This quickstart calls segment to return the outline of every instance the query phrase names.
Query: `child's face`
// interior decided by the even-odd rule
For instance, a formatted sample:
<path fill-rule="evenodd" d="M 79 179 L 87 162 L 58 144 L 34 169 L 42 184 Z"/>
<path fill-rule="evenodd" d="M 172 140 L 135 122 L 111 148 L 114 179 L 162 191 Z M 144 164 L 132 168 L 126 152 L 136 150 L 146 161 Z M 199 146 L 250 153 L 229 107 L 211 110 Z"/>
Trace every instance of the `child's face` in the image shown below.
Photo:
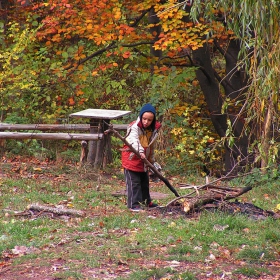
<path fill-rule="evenodd" d="M 150 126 L 154 119 L 154 114 L 150 112 L 145 112 L 142 116 L 142 123 L 144 127 L 144 128 L 148 128 Z"/>

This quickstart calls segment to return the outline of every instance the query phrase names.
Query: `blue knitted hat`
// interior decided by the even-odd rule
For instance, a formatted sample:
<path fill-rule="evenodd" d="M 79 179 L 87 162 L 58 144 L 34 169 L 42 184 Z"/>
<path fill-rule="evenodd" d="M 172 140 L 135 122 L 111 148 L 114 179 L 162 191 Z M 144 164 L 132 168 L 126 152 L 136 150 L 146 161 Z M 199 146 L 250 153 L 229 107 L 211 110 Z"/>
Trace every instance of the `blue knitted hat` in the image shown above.
<path fill-rule="evenodd" d="M 146 104 L 141 108 L 139 116 L 141 121 L 142 121 L 142 115 L 146 112 L 150 112 L 154 114 L 154 119 L 151 125 L 152 130 L 156 129 L 155 128 L 156 118 L 156 110 L 154 106 L 153 106 L 149 103 L 147 104 Z"/>

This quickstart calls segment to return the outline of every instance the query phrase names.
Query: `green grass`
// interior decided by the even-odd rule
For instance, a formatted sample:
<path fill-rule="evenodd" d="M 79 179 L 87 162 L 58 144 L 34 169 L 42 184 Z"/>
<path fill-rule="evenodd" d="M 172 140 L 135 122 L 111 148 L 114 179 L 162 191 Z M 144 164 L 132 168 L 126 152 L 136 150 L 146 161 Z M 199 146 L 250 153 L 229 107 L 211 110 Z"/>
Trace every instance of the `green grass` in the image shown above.
<path fill-rule="evenodd" d="M 17 272 L 19 266 L 32 263 L 43 271 L 53 267 L 50 273 L 54 277 L 62 279 L 100 279 L 113 276 L 117 279 L 197 279 L 208 274 L 207 266 L 213 265 L 212 277 L 227 273 L 235 279 L 240 274 L 250 277 L 258 277 L 263 274 L 270 274 L 270 268 L 265 265 L 279 258 L 280 244 L 280 233 L 279 220 L 268 218 L 264 220 L 254 220 L 242 214 L 233 215 L 220 212 L 203 212 L 196 218 L 189 218 L 184 215 L 171 215 L 164 213 L 147 212 L 135 214 L 127 211 L 124 197 L 112 197 L 111 192 L 125 188 L 121 176 L 101 174 L 102 180 L 97 181 L 84 177 L 85 173 L 78 170 L 74 167 L 60 168 L 53 173 L 54 165 L 39 178 L 4 178 L 0 180 L 1 188 L 0 204 L 2 209 L 0 219 L 0 252 L 2 256 L 1 262 L 5 262 L 8 258 L 11 262 L 10 271 Z M 86 217 L 72 217 L 68 219 L 40 215 L 35 217 L 17 215 L 15 211 L 25 211 L 30 202 L 51 205 L 60 205 L 86 211 Z M 254 203 L 268 210 L 273 210 L 279 201 L 280 188 L 276 182 L 269 182 L 269 186 L 257 187 L 239 199 L 248 202 L 254 200 Z M 13 250 L 17 246 L 30 247 L 38 250 L 22 255 L 13 255 Z M 151 189 L 169 194 L 169 190 L 162 184 Z M 168 198 L 159 201 L 162 206 L 174 198 L 172 194 Z M 216 225 L 227 226 L 222 232 L 215 230 Z M 175 178 L 180 182 L 188 182 L 186 178 Z M 37 172 L 29 167 L 27 172 Z M 96 184 L 100 184 L 100 189 L 96 191 Z M 216 259 L 209 259 L 209 255 L 214 255 Z M 266 199 L 267 195 L 272 199 Z"/>
<path fill-rule="evenodd" d="M 270 274 L 268 270 L 266 269 L 254 267 L 248 266 L 244 266 L 246 267 L 242 267 L 237 269 L 232 273 L 238 275 L 242 275 L 253 278 L 257 278 L 258 279 L 262 274 L 263 273 Z"/>

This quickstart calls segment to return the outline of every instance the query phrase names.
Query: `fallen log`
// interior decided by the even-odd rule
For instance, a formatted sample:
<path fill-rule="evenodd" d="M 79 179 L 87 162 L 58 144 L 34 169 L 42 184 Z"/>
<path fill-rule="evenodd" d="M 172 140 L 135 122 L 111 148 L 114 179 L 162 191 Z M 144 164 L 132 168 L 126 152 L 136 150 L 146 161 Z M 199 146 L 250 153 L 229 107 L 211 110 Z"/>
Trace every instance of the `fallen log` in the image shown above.
<path fill-rule="evenodd" d="M 176 197 L 180 197 L 180 195 L 178 193 L 165 177 L 149 162 L 146 158 L 145 158 L 141 160 L 156 174 L 159 179 L 163 181 L 168 188 L 174 193 Z M 108 130 L 104 131 L 104 134 L 112 133 L 117 137 L 122 140 L 122 142 L 126 144 L 132 152 L 136 154 L 139 158 L 141 158 L 140 153 L 135 149 L 133 147 L 126 139 L 127 138 L 122 136 L 114 129 L 113 125 L 110 124 Z"/>
<path fill-rule="evenodd" d="M 85 214 L 83 211 L 79 210 L 70 209 L 59 207 L 53 207 L 36 204 L 32 204 L 27 206 L 27 209 L 31 211 L 44 212 L 52 213 L 58 215 L 68 215 L 81 217 L 86 215 Z"/>

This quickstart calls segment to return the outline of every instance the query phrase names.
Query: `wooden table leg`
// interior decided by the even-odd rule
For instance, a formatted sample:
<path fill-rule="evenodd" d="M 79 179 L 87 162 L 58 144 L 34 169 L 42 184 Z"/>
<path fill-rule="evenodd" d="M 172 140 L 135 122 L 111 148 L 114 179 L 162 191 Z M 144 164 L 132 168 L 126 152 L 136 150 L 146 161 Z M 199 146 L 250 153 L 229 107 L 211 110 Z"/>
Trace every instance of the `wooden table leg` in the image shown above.
<path fill-rule="evenodd" d="M 102 167 L 103 158 L 104 150 L 104 136 L 102 140 L 100 140 L 96 141 L 96 151 L 94 163 L 94 168 L 98 169 Z M 103 120 L 99 120 L 98 129 L 98 133 L 103 134 L 104 130 L 103 126 Z"/>
<path fill-rule="evenodd" d="M 105 134 L 104 137 L 104 150 L 103 163 L 103 167 L 104 167 L 108 164 L 112 163 L 113 161 L 112 153 L 111 142 L 111 135 L 109 134 Z M 105 124 L 104 122 L 104 126 L 103 128 L 105 132 L 109 127 L 110 121 L 110 120 L 106 120 Z"/>
<path fill-rule="evenodd" d="M 97 142 L 99 141 L 89 141 L 88 148 L 87 162 L 93 165 L 94 165 L 97 152 Z M 91 119 L 90 122 L 90 133 L 98 133 L 99 120 Z"/>
<path fill-rule="evenodd" d="M 96 141 L 89 141 L 88 150 L 87 162 L 94 166 L 94 168 L 98 169 L 106 166 L 107 164 L 112 163 L 113 160 L 111 146 L 111 136 L 109 135 L 105 135 L 104 136 L 104 131 L 108 129 L 108 125 L 110 124 L 110 120 L 101 120 L 91 119 L 90 124 L 90 133 L 96 133 L 103 134 L 103 139 Z"/>

